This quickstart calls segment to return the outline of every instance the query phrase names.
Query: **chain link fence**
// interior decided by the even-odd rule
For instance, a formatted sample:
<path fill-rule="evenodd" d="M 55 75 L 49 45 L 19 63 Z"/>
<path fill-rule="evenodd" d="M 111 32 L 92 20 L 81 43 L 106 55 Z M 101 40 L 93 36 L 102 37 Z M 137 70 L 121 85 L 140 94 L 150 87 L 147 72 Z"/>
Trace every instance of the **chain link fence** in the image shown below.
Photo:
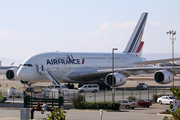
<path fill-rule="evenodd" d="M 152 101 L 153 99 L 153 94 L 157 95 L 161 94 L 172 95 L 172 92 L 168 89 L 161 89 L 157 90 L 159 89 L 151 90 L 127 90 L 123 89 L 125 90 L 117 90 L 115 91 L 114 100 L 117 101 L 121 99 L 126 99 L 131 96 L 137 97 L 135 98 L 138 99 L 144 99 Z M 96 93 L 87 92 L 81 93 L 80 94 L 84 96 L 86 101 L 91 102 L 109 101 L 112 101 L 112 91 L 100 91 Z"/>
<path fill-rule="evenodd" d="M 2 95 L 2 96 L 7 98 L 7 102 L 18 103 L 16 102 L 23 103 L 24 99 L 25 96 L 29 96 L 39 98 L 59 98 L 59 96 L 63 96 L 65 102 L 71 102 L 71 99 L 77 96 L 78 92 L 78 90 L 64 90 L 62 91 L 50 91 L 32 92 L 27 92 L 23 91 L 23 94 L 20 95 L 14 94 L 9 95 L 8 92 L 6 92 L 0 91 Z M 152 101 L 153 99 L 153 94 L 157 95 L 161 94 L 172 95 L 172 92 L 168 89 L 160 89 L 142 90 L 135 90 L 131 89 L 127 90 L 128 89 L 124 89 L 120 90 L 115 90 L 114 100 L 117 101 L 121 99 L 125 99 L 129 97 L 129 96 L 133 96 L 137 98 L 138 99 L 144 99 Z M 91 102 L 109 101 L 112 101 L 112 91 L 110 90 L 101 90 L 96 93 L 90 92 L 78 93 L 84 96 L 86 101 Z"/>

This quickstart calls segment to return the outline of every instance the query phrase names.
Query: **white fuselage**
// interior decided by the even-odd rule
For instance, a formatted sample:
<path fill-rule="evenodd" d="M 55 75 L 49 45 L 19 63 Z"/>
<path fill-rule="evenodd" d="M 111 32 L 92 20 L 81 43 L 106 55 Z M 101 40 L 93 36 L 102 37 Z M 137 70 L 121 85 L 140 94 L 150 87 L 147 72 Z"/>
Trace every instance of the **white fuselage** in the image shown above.
<path fill-rule="evenodd" d="M 65 53 L 55 52 L 51 52 L 49 53 L 44 53 L 35 55 L 30 57 L 24 61 L 23 65 L 21 65 L 17 72 L 17 76 L 20 80 L 36 82 L 45 82 L 49 81 L 46 75 L 40 74 L 38 72 L 38 65 L 44 66 L 43 67 L 43 71 L 51 70 L 58 80 L 62 82 L 69 82 L 74 83 L 78 82 L 78 81 L 71 79 L 67 76 L 71 73 L 76 72 L 88 72 L 100 70 L 112 69 L 112 53 Z M 138 57 L 133 54 L 116 53 L 115 55 L 114 53 L 114 69 L 119 68 L 132 67 L 135 65 L 134 62 L 146 61 L 145 60 L 144 58 Z"/>

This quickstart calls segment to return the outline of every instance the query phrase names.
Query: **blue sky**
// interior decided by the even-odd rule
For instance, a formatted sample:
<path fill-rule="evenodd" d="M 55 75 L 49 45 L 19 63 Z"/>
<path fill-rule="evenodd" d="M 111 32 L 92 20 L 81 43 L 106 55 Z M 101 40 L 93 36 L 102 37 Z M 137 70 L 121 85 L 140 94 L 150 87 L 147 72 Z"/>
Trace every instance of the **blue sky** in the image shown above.
<path fill-rule="evenodd" d="M 180 1 L 178 0 L 153 0 L 149 1 L 141 0 L 65 0 L 25 0 L 0 0 L 0 57 L 3 58 L 18 60 L 24 60 L 29 56 L 36 53 L 56 51 L 63 52 L 111 52 L 113 47 L 117 47 L 119 53 L 123 51 L 129 39 L 140 16 L 144 12 L 149 12 L 143 38 L 144 43 L 143 54 L 154 53 L 171 53 L 171 42 L 166 32 L 170 30 L 175 30 L 177 33 L 175 44 L 175 52 L 180 54 L 180 41 L 179 37 L 180 31 L 180 7 L 179 9 Z"/>

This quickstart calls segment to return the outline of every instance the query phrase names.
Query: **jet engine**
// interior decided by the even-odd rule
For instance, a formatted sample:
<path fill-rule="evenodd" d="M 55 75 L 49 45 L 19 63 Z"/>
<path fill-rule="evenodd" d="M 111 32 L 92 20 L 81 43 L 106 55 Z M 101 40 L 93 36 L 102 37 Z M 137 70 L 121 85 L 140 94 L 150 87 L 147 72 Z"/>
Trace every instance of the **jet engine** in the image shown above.
<path fill-rule="evenodd" d="M 14 80 L 12 81 L 19 80 L 17 76 L 17 73 L 18 69 L 16 68 L 11 68 L 7 70 L 6 73 L 6 78 L 9 80 Z"/>
<path fill-rule="evenodd" d="M 120 86 L 125 84 L 126 82 L 126 76 L 125 76 L 122 74 L 118 73 L 114 73 L 114 81 L 114 86 Z M 112 86 L 112 80 L 113 76 L 112 78 L 113 74 L 113 73 L 108 74 L 105 78 L 105 84 L 109 86 Z"/>
<path fill-rule="evenodd" d="M 160 70 L 156 72 L 155 71 L 154 78 L 154 79 L 157 83 L 162 84 L 166 84 L 172 82 L 173 78 L 173 74 L 170 72 L 166 70 Z"/>
<path fill-rule="evenodd" d="M 26 81 L 20 80 L 20 83 L 26 85 L 28 84 L 28 81 Z"/>
<path fill-rule="evenodd" d="M 20 83 L 25 85 L 29 85 L 34 84 L 37 82 L 27 81 L 20 80 Z"/>

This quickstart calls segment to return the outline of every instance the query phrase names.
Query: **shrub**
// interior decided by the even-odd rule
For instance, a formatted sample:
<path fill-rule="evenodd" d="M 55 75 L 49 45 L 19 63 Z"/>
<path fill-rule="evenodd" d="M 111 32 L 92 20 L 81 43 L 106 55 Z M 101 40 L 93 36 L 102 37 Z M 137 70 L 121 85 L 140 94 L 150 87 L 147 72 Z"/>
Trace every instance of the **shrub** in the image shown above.
<path fill-rule="evenodd" d="M 65 120 L 65 114 L 63 114 L 68 112 L 64 111 L 64 108 L 62 111 L 61 108 L 54 107 L 54 111 L 52 111 L 52 113 L 47 114 L 48 118 L 47 120 L 54 120 L 52 119 L 59 120 Z"/>
<path fill-rule="evenodd" d="M 170 110 L 174 109 L 173 108 L 173 104 L 172 102 L 169 106 Z"/>
<path fill-rule="evenodd" d="M 137 100 L 136 96 L 130 96 L 126 99 L 134 100 L 133 101 Z"/>
<path fill-rule="evenodd" d="M 174 112 L 171 112 L 172 115 L 174 120 L 180 120 L 180 108 L 176 108 L 178 109 Z"/>
<path fill-rule="evenodd" d="M 165 110 L 166 114 L 170 114 L 171 113 L 170 110 L 166 110 L 166 112 Z"/>
<path fill-rule="evenodd" d="M 112 110 L 119 110 L 120 105 L 121 104 L 117 102 L 113 102 L 112 105 Z"/>
<path fill-rule="evenodd" d="M 2 94 L 0 92 L 0 99 L 2 99 Z"/>
<path fill-rule="evenodd" d="M 159 96 L 157 94 L 153 94 L 152 97 L 153 97 L 153 101 L 156 102 L 157 102 L 157 100 Z"/>
<path fill-rule="evenodd" d="M 157 102 L 157 99 L 162 96 L 167 96 L 167 94 L 162 94 L 156 95 L 158 94 L 153 94 L 152 98 L 153 96 L 153 102 Z"/>
<path fill-rule="evenodd" d="M 81 109 L 106 109 L 119 110 L 120 104 L 121 103 L 115 102 L 89 102 L 85 101 L 85 100 L 84 96 L 83 96 L 78 93 L 77 96 L 77 98 L 76 96 L 73 100 L 72 98 L 72 103 L 74 107 L 74 108 Z"/>
<path fill-rule="evenodd" d="M 106 109 L 119 110 L 120 104 L 121 103 L 115 102 L 90 102 L 84 101 L 83 103 L 83 101 L 79 103 L 79 109 Z"/>
<path fill-rule="evenodd" d="M 163 120 L 168 120 L 168 117 L 166 116 L 165 115 Z"/>
<path fill-rule="evenodd" d="M 86 101 L 85 100 L 84 96 L 83 96 L 78 93 L 77 96 L 78 97 L 72 98 L 72 103 L 75 109 L 76 107 L 77 109 L 81 106 L 79 106 L 80 102 Z"/>

